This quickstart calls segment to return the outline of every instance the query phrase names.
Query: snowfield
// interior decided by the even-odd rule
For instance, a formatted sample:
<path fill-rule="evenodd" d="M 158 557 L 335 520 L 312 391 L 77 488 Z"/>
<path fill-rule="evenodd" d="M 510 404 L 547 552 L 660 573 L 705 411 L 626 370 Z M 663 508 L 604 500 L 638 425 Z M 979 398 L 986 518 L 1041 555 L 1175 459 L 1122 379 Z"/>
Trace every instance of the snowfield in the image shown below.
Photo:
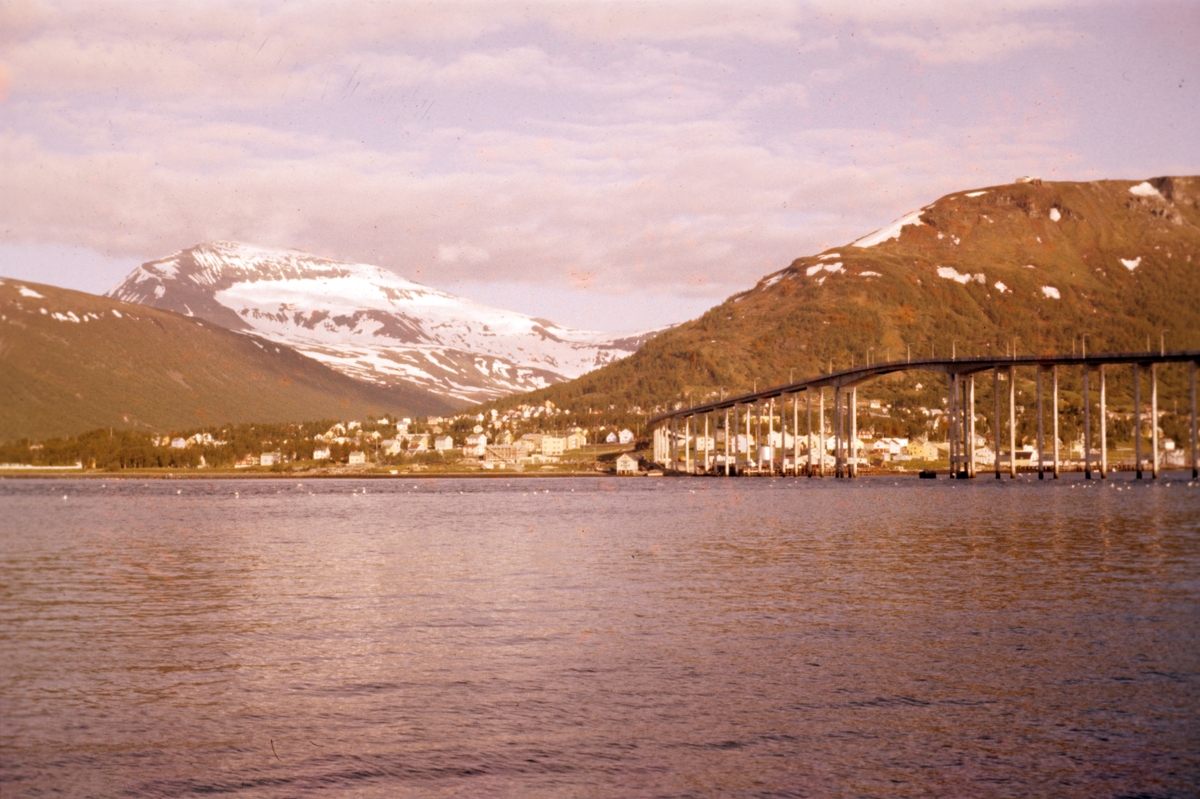
<path fill-rule="evenodd" d="M 631 354 L 657 330 L 623 336 L 565 328 L 548 321 L 488 306 L 415 283 L 374 265 L 342 263 L 291 250 L 277 250 L 229 242 L 206 243 L 137 268 L 107 296 L 191 315 L 284 344 L 352 377 L 382 384 L 411 383 L 451 399 L 477 402 L 570 379 Z"/>
<path fill-rule="evenodd" d="M 919 226 L 923 224 L 920 218 L 924 211 L 923 209 L 908 214 L 886 227 L 855 241 L 852 246 L 863 248 L 872 247 L 890 239 L 899 238 L 904 227 L 910 225 Z"/>

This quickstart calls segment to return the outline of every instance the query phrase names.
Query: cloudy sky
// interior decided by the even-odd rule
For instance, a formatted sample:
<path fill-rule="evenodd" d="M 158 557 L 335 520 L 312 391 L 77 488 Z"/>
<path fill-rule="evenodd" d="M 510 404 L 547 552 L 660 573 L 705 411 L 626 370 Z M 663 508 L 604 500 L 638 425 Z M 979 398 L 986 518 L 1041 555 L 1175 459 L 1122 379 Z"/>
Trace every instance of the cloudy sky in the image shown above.
<path fill-rule="evenodd" d="M 639 329 L 689 318 L 796 258 L 851 241 L 950 191 L 1007 182 L 1023 174 L 1067 181 L 1200 173 L 1200 3 L 1046 2 L 695 2 L 133 3 L 0 1 L 0 274 L 102 293 L 137 264 L 210 239 L 231 239 L 378 264 L 420 282 L 575 326 L 606 330 Z"/>

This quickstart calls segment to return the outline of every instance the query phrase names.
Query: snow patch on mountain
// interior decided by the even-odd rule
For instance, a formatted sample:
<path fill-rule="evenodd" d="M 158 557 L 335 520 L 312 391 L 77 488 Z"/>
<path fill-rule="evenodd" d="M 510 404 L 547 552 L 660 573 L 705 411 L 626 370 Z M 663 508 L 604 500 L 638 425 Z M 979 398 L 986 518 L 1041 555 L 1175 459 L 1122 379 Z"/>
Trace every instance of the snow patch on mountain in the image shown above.
<path fill-rule="evenodd" d="M 1159 199 L 1163 199 L 1161 193 L 1153 186 L 1148 182 L 1144 181 L 1129 188 L 1130 194 L 1143 197 L 1154 197 Z"/>
<path fill-rule="evenodd" d="M 349 376 L 381 384 L 411 383 L 452 399 L 475 402 L 538 388 L 575 377 L 631 354 L 659 330 L 620 335 L 564 328 L 548 321 L 485 305 L 412 282 L 378 266 L 337 262 L 294 250 L 272 249 L 231 242 L 212 242 L 140 266 L 107 296 L 183 313 L 287 345 Z"/>
<path fill-rule="evenodd" d="M 853 246 L 864 248 L 871 247 L 893 238 L 899 238 L 904 227 L 910 225 L 918 226 L 923 224 L 920 218 L 925 209 L 922 209 L 908 214 L 886 227 L 853 242 Z"/>
<path fill-rule="evenodd" d="M 981 284 L 986 283 L 986 278 L 984 274 L 980 273 L 972 275 L 960 273 L 952 267 L 938 267 L 936 271 L 939 277 L 945 279 L 952 280 L 964 285 L 969 281 L 974 280 Z"/>

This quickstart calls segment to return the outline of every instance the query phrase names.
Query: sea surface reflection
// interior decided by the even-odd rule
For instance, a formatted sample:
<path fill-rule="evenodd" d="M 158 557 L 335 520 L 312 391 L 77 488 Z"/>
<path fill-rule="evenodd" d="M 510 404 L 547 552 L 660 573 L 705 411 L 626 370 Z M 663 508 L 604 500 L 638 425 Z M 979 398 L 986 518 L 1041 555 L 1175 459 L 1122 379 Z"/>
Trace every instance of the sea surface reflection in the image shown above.
<path fill-rule="evenodd" d="M 1200 485 L 1177 476 L 1137 485 L 1123 475 L 1105 482 L 976 479 L 969 485 L 890 478 L 851 481 L 763 479 L 189 480 L 0 480 L 0 795 L 181 796 L 218 793 L 253 796 L 1196 796 L 1200 773 Z"/>

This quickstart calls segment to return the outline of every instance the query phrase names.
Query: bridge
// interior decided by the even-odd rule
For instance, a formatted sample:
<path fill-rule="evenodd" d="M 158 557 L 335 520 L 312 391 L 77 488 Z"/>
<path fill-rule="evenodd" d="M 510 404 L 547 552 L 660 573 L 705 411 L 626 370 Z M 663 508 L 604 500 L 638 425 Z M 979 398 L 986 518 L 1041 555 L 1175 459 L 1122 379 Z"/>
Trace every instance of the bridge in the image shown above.
<path fill-rule="evenodd" d="M 924 371 L 947 375 L 947 412 L 950 476 L 961 479 L 977 477 L 975 377 L 992 371 L 995 478 L 1002 477 L 1001 375 L 1007 382 L 1008 476 L 1017 475 L 1016 369 L 1032 367 L 1036 371 L 1037 471 L 1041 480 L 1048 470 L 1057 479 L 1063 466 L 1059 446 L 1059 369 L 1069 368 L 1082 370 L 1084 474 L 1091 480 L 1094 460 L 1101 479 L 1108 476 L 1106 370 L 1115 366 L 1132 366 L 1136 473 L 1141 480 L 1145 466 L 1141 437 L 1143 369 L 1149 372 L 1151 431 L 1150 471 L 1155 479 L 1159 476 L 1158 393 L 1158 366 L 1179 363 L 1189 364 L 1191 428 L 1190 459 L 1193 478 L 1198 477 L 1196 371 L 1200 350 L 1151 352 L 910 359 L 869 364 L 659 414 L 647 421 L 653 430 L 654 460 L 672 474 L 777 475 L 856 477 L 860 472 L 860 459 L 851 446 L 857 439 L 858 408 L 857 387 L 868 380 L 897 372 Z M 1091 415 L 1093 407 L 1089 378 L 1095 371 L 1098 384 L 1099 453 L 1093 460 Z M 1047 459 L 1043 382 L 1049 382 L 1052 453 Z M 832 440 L 832 459 L 826 453 L 826 389 L 832 389 L 832 421 L 828 433 Z M 791 399 L 792 457 L 785 452 L 788 435 L 787 400 Z M 720 431 L 724 431 L 724 451 L 715 445 Z M 744 446 L 730 445 L 743 437 L 741 419 L 744 415 Z M 813 425 L 814 389 L 819 423 Z M 801 434 L 801 394 L 806 424 Z M 807 459 L 802 462 L 801 438 Z"/>

